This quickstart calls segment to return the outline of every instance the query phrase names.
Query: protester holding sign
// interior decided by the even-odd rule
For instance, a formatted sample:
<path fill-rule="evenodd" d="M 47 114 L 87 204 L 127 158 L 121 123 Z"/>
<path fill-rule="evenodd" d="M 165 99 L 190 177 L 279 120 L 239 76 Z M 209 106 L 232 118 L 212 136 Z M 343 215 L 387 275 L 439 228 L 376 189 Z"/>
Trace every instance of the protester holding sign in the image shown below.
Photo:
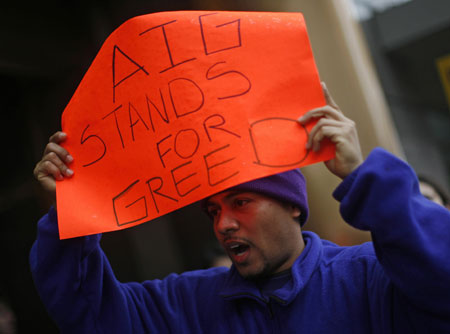
<path fill-rule="evenodd" d="M 63 131 L 52 136 L 34 172 L 42 187 L 50 193 L 55 204 L 38 223 L 38 234 L 30 255 L 31 269 L 39 294 L 62 333 L 421 333 L 450 333 L 450 212 L 420 195 L 417 177 L 408 165 L 382 149 L 376 148 L 363 160 L 354 122 L 343 115 L 325 88 L 321 89 L 308 41 L 303 18 L 297 13 L 222 13 L 184 12 L 149 15 L 133 19 L 115 32 L 102 48 L 63 114 Z M 198 200 L 212 220 L 215 235 L 233 263 L 231 268 L 221 267 L 170 275 L 163 280 L 123 283 L 118 281 L 100 245 L 100 233 L 134 226 Z M 327 168 L 343 181 L 332 194 L 341 204 L 342 217 L 355 228 L 371 231 L 374 242 L 352 247 L 341 247 L 301 229 L 309 217 L 305 178 L 296 168 L 323 160 Z"/>
<path fill-rule="evenodd" d="M 201 202 L 213 220 L 216 236 L 234 263 L 232 268 L 217 268 L 169 275 L 166 279 L 134 283 L 118 282 L 99 244 L 100 234 L 59 241 L 55 207 L 38 224 L 38 237 L 32 249 L 30 258 L 33 275 L 42 300 L 63 333 L 386 333 L 450 333 L 450 261 L 450 212 L 420 195 L 417 177 L 409 166 L 382 149 L 375 149 L 363 162 L 354 123 L 341 113 L 335 103 L 328 97 L 328 105 L 308 112 L 299 121 L 306 123 L 317 117 L 323 117 L 312 130 L 307 146 L 317 150 L 325 137 L 336 143 L 336 157 L 325 163 L 329 170 L 344 180 L 333 194 L 341 204 L 341 212 L 345 220 L 354 227 L 372 232 L 374 242 L 352 247 L 341 247 L 321 239 L 314 233 L 300 231 L 308 215 L 305 181 L 298 169 L 245 183 L 211 196 Z M 34 171 L 42 186 L 54 195 L 55 180 L 70 178 L 69 164 L 72 160 L 68 152 L 59 145 L 65 136 L 59 133 L 51 137 L 43 158 Z"/>

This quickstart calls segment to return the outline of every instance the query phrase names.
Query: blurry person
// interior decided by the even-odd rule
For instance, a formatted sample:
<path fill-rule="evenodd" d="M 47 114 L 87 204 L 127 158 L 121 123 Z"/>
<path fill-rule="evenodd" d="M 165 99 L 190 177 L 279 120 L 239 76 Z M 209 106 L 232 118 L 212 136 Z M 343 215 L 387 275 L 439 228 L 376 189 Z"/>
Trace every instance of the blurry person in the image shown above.
<path fill-rule="evenodd" d="M 423 196 L 436 203 L 450 209 L 449 199 L 447 195 L 436 183 L 432 181 L 427 177 L 423 175 L 418 175 L 420 190 Z"/>
<path fill-rule="evenodd" d="M 14 334 L 17 332 L 16 329 L 16 317 L 13 311 L 6 301 L 2 299 L 0 299 L 0 334 Z"/>

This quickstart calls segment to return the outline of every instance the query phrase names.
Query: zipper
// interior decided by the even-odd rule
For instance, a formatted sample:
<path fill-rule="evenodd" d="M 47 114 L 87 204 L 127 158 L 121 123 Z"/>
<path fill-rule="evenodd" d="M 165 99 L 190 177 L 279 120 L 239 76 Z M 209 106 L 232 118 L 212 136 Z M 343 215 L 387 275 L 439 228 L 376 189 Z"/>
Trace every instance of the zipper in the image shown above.
<path fill-rule="evenodd" d="M 272 304 L 271 299 L 283 305 L 286 305 L 287 303 L 286 301 L 274 295 L 271 295 L 268 299 L 262 298 L 251 293 L 239 293 L 237 294 L 228 295 L 224 296 L 227 298 L 234 297 L 246 296 L 256 300 L 265 304 L 268 310 L 270 320 L 273 320 L 275 315 L 274 314 L 273 308 Z"/>
<path fill-rule="evenodd" d="M 270 302 L 270 297 L 266 303 L 267 306 L 269 311 L 269 316 L 272 321 L 274 317 L 274 314 L 271 301 Z"/>
<path fill-rule="evenodd" d="M 273 319 L 274 317 L 274 313 L 272 304 L 271 300 L 273 300 L 279 303 L 279 304 L 286 305 L 287 303 L 287 302 L 281 299 L 276 296 L 270 296 L 267 301 L 265 301 L 266 304 L 269 310 L 270 319 Z"/>

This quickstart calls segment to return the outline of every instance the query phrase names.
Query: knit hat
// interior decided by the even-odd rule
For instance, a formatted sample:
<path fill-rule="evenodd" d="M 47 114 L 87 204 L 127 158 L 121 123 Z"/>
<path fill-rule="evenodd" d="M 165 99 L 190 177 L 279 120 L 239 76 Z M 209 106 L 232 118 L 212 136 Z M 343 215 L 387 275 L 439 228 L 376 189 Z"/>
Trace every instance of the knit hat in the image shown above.
<path fill-rule="evenodd" d="M 231 190 L 246 191 L 258 193 L 271 197 L 280 201 L 290 203 L 297 206 L 301 210 L 300 223 L 302 227 L 308 218 L 308 206 L 306 188 L 306 181 L 299 169 L 294 169 L 288 171 L 243 183 L 227 189 L 227 191 Z M 206 209 L 206 204 L 207 198 L 202 201 L 202 207 Z"/>

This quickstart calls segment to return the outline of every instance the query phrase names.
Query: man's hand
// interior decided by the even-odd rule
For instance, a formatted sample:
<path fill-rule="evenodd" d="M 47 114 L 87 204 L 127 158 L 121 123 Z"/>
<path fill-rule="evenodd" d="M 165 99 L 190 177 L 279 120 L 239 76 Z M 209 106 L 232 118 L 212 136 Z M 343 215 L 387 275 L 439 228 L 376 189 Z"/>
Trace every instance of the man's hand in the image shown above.
<path fill-rule="evenodd" d="M 54 205 L 56 206 L 56 180 L 62 180 L 66 177 L 70 177 L 73 175 L 73 171 L 66 166 L 73 161 L 72 157 L 62 146 L 58 145 L 66 139 L 66 134 L 58 131 L 50 137 L 49 142 L 46 146 L 42 159 L 37 163 L 34 171 L 34 175 L 41 185 L 44 190 L 48 193 L 52 200 Z"/>
<path fill-rule="evenodd" d="M 320 142 L 325 138 L 330 139 L 336 146 L 336 155 L 334 159 L 325 162 L 326 167 L 334 174 L 343 179 L 359 166 L 363 161 L 359 141 L 355 124 L 352 120 L 344 116 L 330 95 L 324 83 L 322 83 L 322 88 L 328 105 L 311 110 L 297 120 L 303 124 L 308 123 L 311 119 L 320 118 L 316 125 L 310 131 L 307 143 L 306 148 L 315 151 L 320 150 Z"/>

